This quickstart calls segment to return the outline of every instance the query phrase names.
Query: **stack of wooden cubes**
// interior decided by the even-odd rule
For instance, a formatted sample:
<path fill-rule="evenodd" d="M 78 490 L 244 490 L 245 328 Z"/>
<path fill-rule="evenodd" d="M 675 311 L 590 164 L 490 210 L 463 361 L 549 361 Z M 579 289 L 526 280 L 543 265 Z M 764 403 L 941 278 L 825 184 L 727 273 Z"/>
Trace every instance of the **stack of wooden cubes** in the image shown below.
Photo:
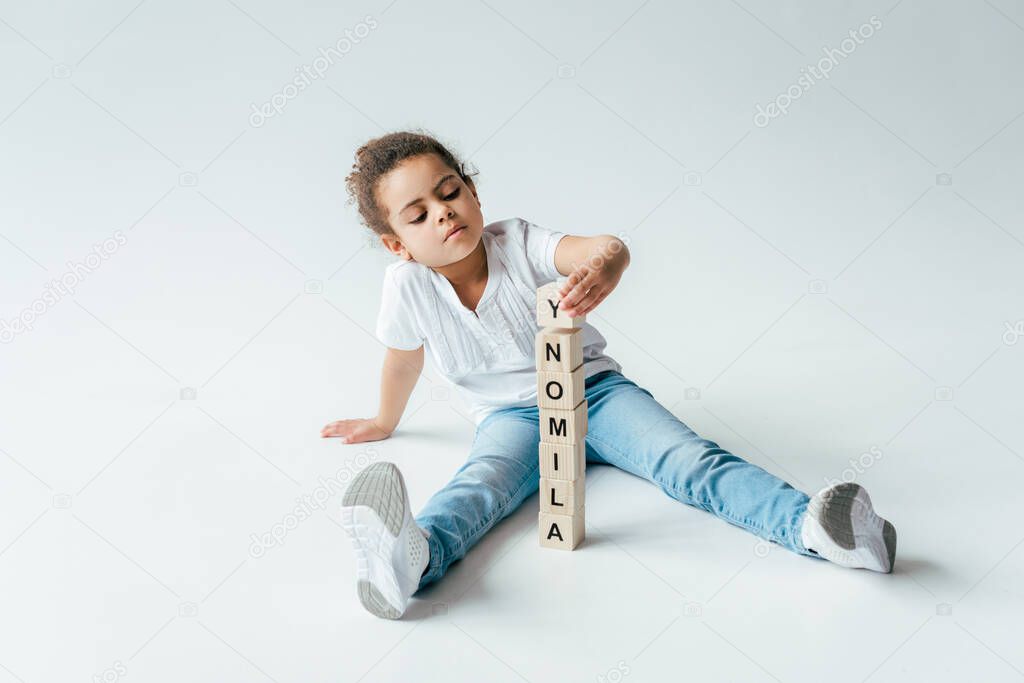
<path fill-rule="evenodd" d="M 540 544 L 544 547 L 572 550 L 583 541 L 585 533 L 585 438 L 587 431 L 587 405 L 584 379 L 582 325 L 586 317 L 568 318 L 559 309 L 559 283 L 554 282 L 537 289 L 537 323 L 542 329 L 536 334 L 536 358 L 540 439 L 539 451 L 540 469 L 540 501 L 539 522 Z"/>

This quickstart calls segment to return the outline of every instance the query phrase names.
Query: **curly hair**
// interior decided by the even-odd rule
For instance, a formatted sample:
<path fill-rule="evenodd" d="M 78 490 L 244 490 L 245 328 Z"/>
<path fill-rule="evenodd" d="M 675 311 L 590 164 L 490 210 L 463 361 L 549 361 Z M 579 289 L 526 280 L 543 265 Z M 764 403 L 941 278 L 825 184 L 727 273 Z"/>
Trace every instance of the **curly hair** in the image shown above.
<path fill-rule="evenodd" d="M 379 204 L 376 191 L 379 181 L 408 158 L 424 154 L 435 154 L 466 182 L 479 171 L 469 171 L 466 163 L 433 136 L 425 132 L 401 131 L 389 133 L 370 140 L 358 148 L 352 168 L 345 181 L 349 198 L 347 204 L 356 203 L 363 224 L 375 233 L 381 235 L 393 233 L 384 210 Z"/>

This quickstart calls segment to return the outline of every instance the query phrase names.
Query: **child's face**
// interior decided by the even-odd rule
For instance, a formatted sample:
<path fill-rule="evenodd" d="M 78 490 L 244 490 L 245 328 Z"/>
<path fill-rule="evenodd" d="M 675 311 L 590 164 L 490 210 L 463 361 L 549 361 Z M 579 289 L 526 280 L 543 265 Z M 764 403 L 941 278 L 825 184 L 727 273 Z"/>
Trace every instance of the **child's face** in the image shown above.
<path fill-rule="evenodd" d="M 432 268 L 442 267 L 461 260 L 473 252 L 480 240 L 483 229 L 481 206 L 472 181 L 465 182 L 435 154 L 424 154 L 407 159 L 380 180 L 377 189 L 378 199 L 395 234 L 381 236 L 386 247 L 394 253 Z M 463 226 L 462 230 L 449 234 L 454 229 Z"/>

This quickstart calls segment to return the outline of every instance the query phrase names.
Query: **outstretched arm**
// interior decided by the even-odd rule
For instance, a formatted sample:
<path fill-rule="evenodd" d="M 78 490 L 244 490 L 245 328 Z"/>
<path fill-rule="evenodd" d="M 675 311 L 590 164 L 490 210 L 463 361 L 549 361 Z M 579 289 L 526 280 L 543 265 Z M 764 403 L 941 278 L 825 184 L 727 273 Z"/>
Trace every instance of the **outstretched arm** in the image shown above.
<path fill-rule="evenodd" d="M 560 274 L 568 276 L 568 280 L 559 292 L 562 300 L 561 308 L 564 313 L 572 317 L 585 315 L 603 301 L 617 285 L 630 260 L 629 250 L 623 241 L 613 235 L 600 235 L 592 237 L 567 235 L 559 241 L 555 253 L 555 265 Z"/>
<path fill-rule="evenodd" d="M 388 438 L 398 425 L 412 391 L 422 371 L 424 362 L 424 347 L 410 351 L 388 348 L 385 357 L 382 369 L 379 410 L 376 417 L 365 419 L 347 419 L 330 423 L 321 430 L 321 437 L 338 437 L 345 443 L 355 443 L 380 440 Z"/>

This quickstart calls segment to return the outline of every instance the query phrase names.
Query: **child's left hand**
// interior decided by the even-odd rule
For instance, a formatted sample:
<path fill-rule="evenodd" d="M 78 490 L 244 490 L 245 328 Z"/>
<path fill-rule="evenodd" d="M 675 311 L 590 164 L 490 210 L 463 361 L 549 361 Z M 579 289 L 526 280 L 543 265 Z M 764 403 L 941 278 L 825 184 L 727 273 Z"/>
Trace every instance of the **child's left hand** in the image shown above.
<path fill-rule="evenodd" d="M 567 282 L 558 290 L 561 299 L 560 308 L 562 312 L 571 317 L 580 317 L 590 312 L 610 294 L 617 285 L 629 260 L 628 251 L 623 244 L 621 248 L 607 258 L 599 259 L 597 264 L 593 265 L 588 261 L 581 262 L 568 277 Z"/>

